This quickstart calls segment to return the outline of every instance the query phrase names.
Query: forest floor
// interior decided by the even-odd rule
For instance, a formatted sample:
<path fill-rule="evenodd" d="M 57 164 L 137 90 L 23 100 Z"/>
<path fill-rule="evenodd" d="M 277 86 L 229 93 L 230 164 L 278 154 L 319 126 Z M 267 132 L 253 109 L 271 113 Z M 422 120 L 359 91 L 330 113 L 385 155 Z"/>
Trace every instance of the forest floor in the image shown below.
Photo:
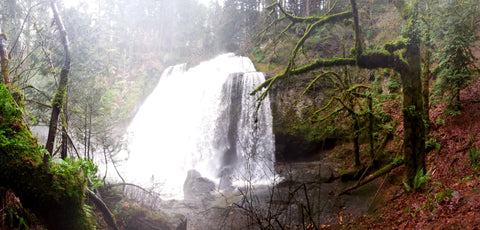
<path fill-rule="evenodd" d="M 350 222 L 334 226 L 334 228 L 347 229 L 474 229 L 480 228 L 480 161 L 479 157 L 480 149 L 480 82 L 475 82 L 461 92 L 461 105 L 459 114 L 448 114 L 445 103 L 433 102 L 430 112 L 430 116 L 432 123 L 430 127 L 429 141 L 438 147 L 428 153 L 426 159 L 427 168 L 430 172 L 430 178 L 422 189 L 412 192 L 407 192 L 402 182 L 403 178 L 403 167 L 398 168 L 380 180 L 386 180 L 382 187 L 382 201 L 373 212 L 357 218 Z M 401 116 L 401 110 L 392 108 L 391 112 L 393 116 Z M 397 134 L 401 134 L 402 130 L 398 130 Z"/>

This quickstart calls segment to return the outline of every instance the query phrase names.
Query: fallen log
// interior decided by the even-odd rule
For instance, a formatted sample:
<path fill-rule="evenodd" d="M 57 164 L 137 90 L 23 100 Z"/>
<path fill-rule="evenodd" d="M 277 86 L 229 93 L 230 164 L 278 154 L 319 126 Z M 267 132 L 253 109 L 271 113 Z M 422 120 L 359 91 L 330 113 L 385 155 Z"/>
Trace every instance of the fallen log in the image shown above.
<path fill-rule="evenodd" d="M 403 163 L 403 158 L 398 158 L 391 163 L 378 170 L 359 181 L 355 184 L 341 191 L 337 196 L 338 196 L 342 195 L 359 187 L 368 183 L 398 167 L 402 165 Z"/>

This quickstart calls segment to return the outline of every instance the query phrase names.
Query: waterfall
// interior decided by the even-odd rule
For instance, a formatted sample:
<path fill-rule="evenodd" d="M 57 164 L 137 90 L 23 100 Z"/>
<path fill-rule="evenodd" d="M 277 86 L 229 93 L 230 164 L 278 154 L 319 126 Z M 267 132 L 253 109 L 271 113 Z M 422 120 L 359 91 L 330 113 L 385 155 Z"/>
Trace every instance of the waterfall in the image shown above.
<path fill-rule="evenodd" d="M 128 129 L 130 140 L 128 160 L 122 167 L 127 180 L 146 186 L 156 184 L 165 198 L 183 199 L 183 186 L 188 170 L 194 169 L 202 175 L 216 183 L 219 189 L 240 186 L 245 183 L 264 184 L 272 183 L 274 167 L 274 139 L 272 129 L 272 117 L 268 96 L 257 110 L 257 96 L 248 95 L 251 91 L 265 80 L 263 73 L 257 72 L 249 58 L 225 54 L 187 70 L 185 64 L 170 67 L 164 71 L 156 88 L 141 107 Z"/>

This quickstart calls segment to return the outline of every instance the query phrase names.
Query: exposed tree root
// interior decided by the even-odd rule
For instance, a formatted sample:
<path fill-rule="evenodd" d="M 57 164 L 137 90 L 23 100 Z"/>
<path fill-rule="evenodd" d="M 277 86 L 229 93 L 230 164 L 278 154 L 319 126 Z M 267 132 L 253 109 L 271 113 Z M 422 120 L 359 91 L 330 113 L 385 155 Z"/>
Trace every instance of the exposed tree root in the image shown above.
<path fill-rule="evenodd" d="M 88 189 L 87 188 L 87 193 L 88 197 L 96 206 L 102 212 L 105 219 L 105 220 L 110 227 L 116 230 L 118 230 L 118 228 L 116 225 L 115 219 L 114 219 L 113 215 L 102 199 L 97 196 L 92 190 Z"/>

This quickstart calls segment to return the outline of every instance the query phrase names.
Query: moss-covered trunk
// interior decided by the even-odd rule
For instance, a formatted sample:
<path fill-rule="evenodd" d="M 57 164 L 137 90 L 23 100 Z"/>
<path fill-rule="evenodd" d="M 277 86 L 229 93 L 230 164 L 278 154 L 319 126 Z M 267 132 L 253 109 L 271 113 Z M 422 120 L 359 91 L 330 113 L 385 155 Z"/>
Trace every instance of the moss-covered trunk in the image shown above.
<path fill-rule="evenodd" d="M 417 11 L 418 4 L 414 4 L 408 30 L 408 34 L 409 42 L 407 46 L 405 55 L 408 66 L 408 70 L 401 73 L 403 92 L 403 111 L 404 133 L 404 155 L 405 159 L 407 183 L 412 186 L 417 171 L 425 168 L 425 127 L 423 113 L 422 80 L 421 79 L 422 74 L 421 65 L 420 42 L 417 26 Z"/>
<path fill-rule="evenodd" d="M 67 91 L 68 81 L 68 77 L 70 69 L 70 61 L 69 42 L 67 34 L 64 25 L 54 1 L 52 0 L 51 3 L 51 7 L 54 14 L 54 21 L 58 28 L 60 33 L 60 37 L 63 45 L 65 57 L 63 67 L 60 74 L 60 81 L 52 102 L 52 110 L 46 146 L 47 151 L 51 154 L 53 153 L 54 146 L 57 129 L 58 119 L 65 100 L 65 96 Z M 48 154 L 44 158 L 44 163 L 47 163 L 48 159 Z"/>

